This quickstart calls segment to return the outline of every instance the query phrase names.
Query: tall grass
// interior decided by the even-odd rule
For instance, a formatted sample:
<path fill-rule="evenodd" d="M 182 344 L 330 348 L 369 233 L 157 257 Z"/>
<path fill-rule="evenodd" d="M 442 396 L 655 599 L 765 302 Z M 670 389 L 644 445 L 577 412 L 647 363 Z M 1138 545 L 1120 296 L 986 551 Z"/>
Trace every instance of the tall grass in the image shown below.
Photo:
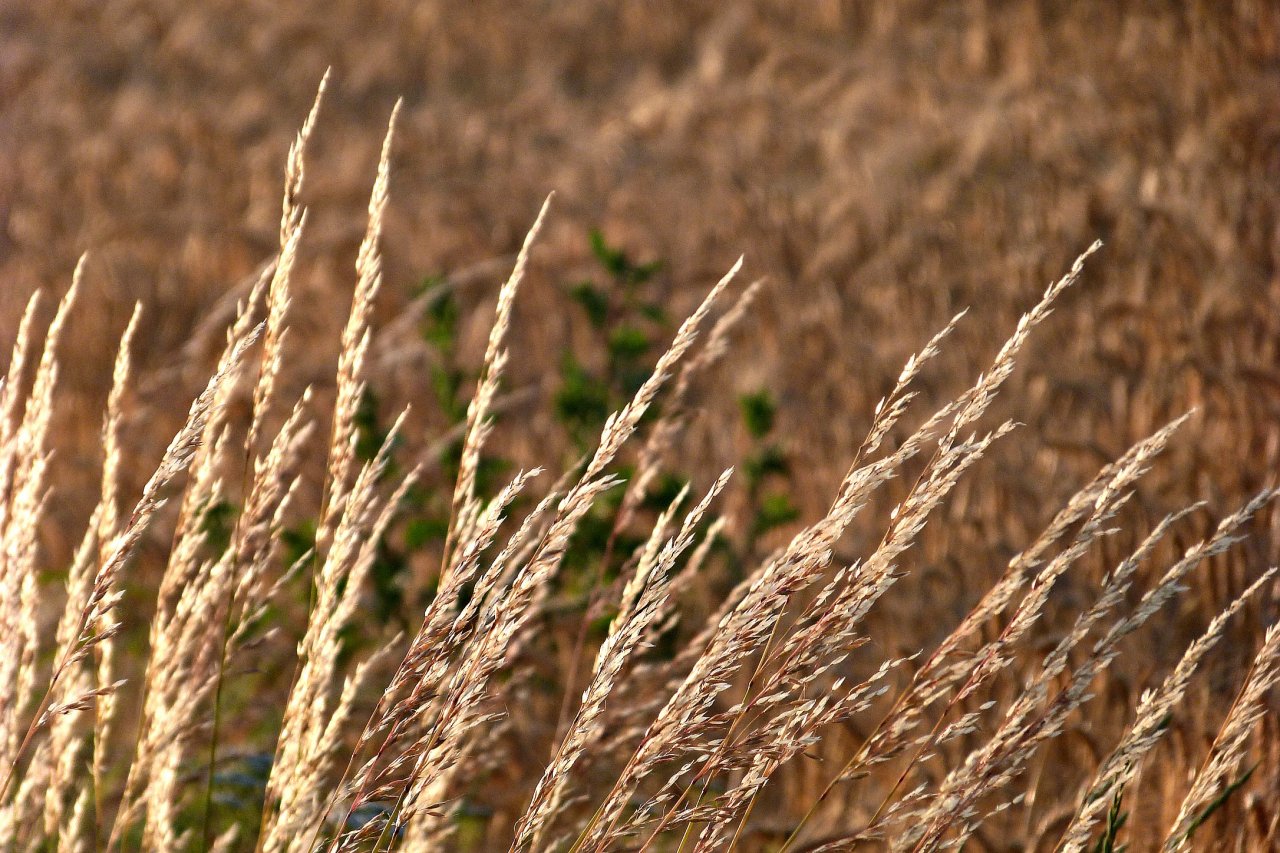
<path fill-rule="evenodd" d="M 76 551 L 53 619 L 38 534 L 59 485 L 48 477 L 65 321 L 79 306 L 83 264 L 39 344 L 37 295 L 23 319 L 0 397 L 0 617 L 7 650 L 0 662 L 0 848 L 64 850 L 569 850 L 844 850 L 868 843 L 915 852 L 964 845 L 995 815 L 1038 808 L 1021 785 L 1051 742 L 1088 715 L 1128 637 L 1177 600 L 1190 573 L 1237 542 L 1245 525 L 1277 495 L 1271 488 L 1245 499 L 1199 538 L 1184 528 L 1199 504 L 1163 517 L 1129 551 L 1113 555 L 1106 544 L 1139 479 L 1178 436 L 1180 417 L 1100 469 L 1015 556 L 988 590 L 956 590 L 956 601 L 977 601 L 929 646 L 891 651 L 924 632 L 881 637 L 865 619 L 906 572 L 923 529 L 1017 424 L 992 420 L 992 404 L 1059 298 L 1085 276 L 1095 243 L 1023 315 L 984 371 L 934 411 L 918 412 L 921 373 L 944 354 L 958 316 L 910 357 L 876 411 L 824 515 L 806 521 L 768 556 L 746 564 L 699 624 L 678 625 L 721 531 L 744 523 L 723 513 L 720 497 L 735 473 L 683 487 L 650 517 L 639 509 L 655 492 L 667 451 L 694 412 L 690 386 L 719 362 L 760 285 L 740 282 L 741 260 L 716 283 L 582 457 L 548 486 L 539 468 L 519 472 L 490 497 L 479 476 L 507 364 L 507 330 L 551 200 L 541 209 L 501 291 L 473 397 L 466 409 L 441 561 L 418 624 L 370 649 L 353 640 L 368 612 L 371 581 L 384 539 L 420 483 L 421 467 L 398 464 L 403 414 L 363 453 L 362 402 L 368 397 L 395 114 L 382 147 L 338 362 L 333 412 L 320 416 L 309 390 L 292 399 L 278 380 L 289 365 L 291 277 L 306 234 L 305 155 L 320 97 L 288 156 L 278 253 L 238 308 L 217 367 L 137 499 L 124 496 L 121 471 L 145 463 L 126 457 L 120 435 L 134 377 L 130 349 L 149 317 L 142 305 L 123 334 L 104 420 L 101 497 Z M 1262 570 L 1141 700 L 1098 757 L 1091 781 L 1058 801 L 1064 814 L 1003 843 L 1079 851 L 1122 834 L 1120 804 L 1194 683 L 1197 667 L 1246 603 L 1273 579 Z M 1165 832 L 1164 849 L 1187 849 L 1212 811 L 1241 787 L 1244 750 L 1280 674 L 1280 633 L 1259 636 L 1255 661 Z M 558 607 L 556 577 L 592 509 L 623 490 L 574 641 L 563 701 L 532 700 L 539 616 Z M 120 626 L 137 556 L 167 502 L 178 508 L 151 614 L 136 704 L 122 703 Z M 265 718 L 273 750 L 248 814 L 218 794 L 228 735 Z M 509 720 L 546 713 L 545 757 L 530 776 L 499 767 Z M 234 688 L 235 678 L 288 648 L 288 696 L 269 713 Z M 483 780 L 501 778 L 519 803 L 508 813 L 490 813 L 478 835 L 468 823 L 466 796 Z M 1056 583 L 1089 554 L 1112 565 L 1085 602 L 1055 599 Z M 817 779 L 806 802 L 778 809 L 770 784 L 798 767 Z M 270 642 L 297 585 L 306 588 L 305 620 L 290 646 Z M 850 543 L 849 532 L 893 486 L 901 496 L 870 537 Z M 318 519 L 311 547 L 291 553 L 289 524 L 299 514 Z M 324 458 L 320 502 L 300 508 L 311 457 Z M 1049 610 L 1075 607 L 1069 630 L 1047 637 L 1040 629 Z M 1252 844 L 1275 842 L 1276 810 L 1261 825 L 1235 830 Z M 809 759 L 822 744 L 844 748 L 839 761 Z M 638 460 L 623 479 L 624 452 Z"/>

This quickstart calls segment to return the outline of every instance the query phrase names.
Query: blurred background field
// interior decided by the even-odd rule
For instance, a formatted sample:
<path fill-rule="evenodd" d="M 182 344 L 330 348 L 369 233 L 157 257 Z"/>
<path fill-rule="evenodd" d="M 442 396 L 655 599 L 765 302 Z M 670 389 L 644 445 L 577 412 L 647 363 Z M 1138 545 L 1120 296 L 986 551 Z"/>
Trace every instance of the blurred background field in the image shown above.
<path fill-rule="evenodd" d="M 692 2 L 264 2 L 5 2 L 0 13 L 0 340 L 9 341 L 31 291 L 64 292 L 79 254 L 89 252 L 83 305 L 71 319 L 55 441 L 56 487 L 42 541 L 50 567 L 64 565 L 97 496 L 100 416 L 117 339 L 138 299 L 145 306 L 128 440 L 141 465 L 129 475 L 136 494 L 217 356 L 236 301 L 276 249 L 283 158 L 328 66 L 333 75 L 308 159 L 308 222 L 297 271 L 287 384 L 329 393 L 382 132 L 395 100 L 405 99 L 395 149 L 366 426 L 374 435 L 406 402 L 415 404 L 401 455 L 444 447 L 414 515 L 396 529 L 370 602 L 370 638 L 408 623 L 430 590 L 439 555 L 436 491 L 449 501 L 448 441 L 481 359 L 498 286 L 545 195 L 557 193 L 513 321 L 511 369 L 491 450 L 493 475 L 541 463 L 557 476 L 581 453 L 583 438 L 658 354 L 679 321 L 740 253 L 765 287 L 726 360 L 697 390 L 698 411 L 669 465 L 704 488 L 724 466 L 754 460 L 727 491 L 733 556 L 760 555 L 827 506 L 880 398 L 890 390 L 904 360 L 961 308 L 971 309 L 924 380 L 925 395 L 948 400 L 984 367 L 1019 316 L 1095 237 L 1106 243 L 1027 351 L 997 411 L 1024 424 L 962 483 L 904 566 L 911 571 L 871 617 L 882 654 L 903 654 L 936 643 L 1065 500 L 1105 463 L 1183 411 L 1197 413 L 1143 483 L 1116 536 L 1057 589 L 1044 640 L 1065 628 L 1102 573 L 1166 512 L 1202 498 L 1211 505 L 1179 536 L 1194 536 L 1277 475 L 1280 429 L 1280 7 L 1264 0 L 1165 2 Z M 1052 749 L 1028 786 L 1032 806 L 1013 821 L 1052 821 L 1055 799 L 1075 789 L 1127 721 L 1135 700 L 1223 606 L 1280 557 L 1280 515 L 1262 514 L 1247 541 L 1195 574 L 1191 592 L 1128 644 L 1089 717 Z M 1280 599 L 1269 589 L 1237 622 L 1154 760 L 1180 771 L 1146 774 L 1133 797 L 1135 820 L 1165 821 L 1206 749 Z M 1274 713 L 1261 726 L 1250 787 L 1216 818 L 1268 829 L 1280 800 L 1280 734 Z M 545 618 L 548 691 L 571 653 L 582 603 L 570 584 Z M 509 762 L 538 764 L 555 729 L 551 720 L 516 720 Z M 135 630 L 144 623 L 156 571 L 144 558 L 132 571 Z M 515 782 L 477 797 L 498 823 L 529 793 Z M 710 608 L 736 571 L 731 558 L 718 562 L 690 607 Z M 803 803 L 815 777 L 800 767 L 771 796 Z M 843 545 L 853 554 L 883 532 L 869 523 Z M 169 544 L 159 524 L 147 545 L 157 555 Z M 234 733 L 248 751 L 261 732 Z"/>

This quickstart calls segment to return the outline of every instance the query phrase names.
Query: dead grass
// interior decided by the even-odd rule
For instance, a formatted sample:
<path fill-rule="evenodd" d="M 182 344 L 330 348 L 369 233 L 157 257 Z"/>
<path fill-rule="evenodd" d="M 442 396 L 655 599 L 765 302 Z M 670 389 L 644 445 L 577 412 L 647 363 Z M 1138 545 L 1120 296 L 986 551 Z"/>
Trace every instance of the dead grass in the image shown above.
<path fill-rule="evenodd" d="M 974 845 L 1048 849 L 1071 826 L 1086 790 L 1098 819 L 1121 778 L 1131 844 L 1187 826 L 1196 808 L 1257 762 L 1194 845 L 1260 846 L 1274 836 L 1280 772 L 1273 708 L 1274 652 L 1252 663 L 1276 614 L 1271 582 L 1237 605 L 1279 556 L 1271 506 L 1238 521 L 1246 541 L 1219 553 L 1216 521 L 1267 487 L 1276 465 L 1274 114 L 1268 108 L 1280 23 L 1262 3 L 1110 7 L 1009 2 L 938 8 L 921 3 L 721 11 L 697 4 L 486 8 L 462 15 L 389 3 L 237 10 L 116 4 L 6 9 L 0 88 L 4 96 L 0 322 L 9 340 L 35 287 L 60 293 L 81 251 L 90 250 L 73 306 L 42 367 L 38 340 L 54 301 L 36 307 L 29 350 L 8 386 L 4 619 L 16 643 L 6 703 L 7 767 L 40 707 L 38 683 L 82 650 L 95 666 L 66 668 L 53 705 L 123 679 L 105 756 L 79 739 L 95 727 L 80 714 L 53 715 L 26 746 L 6 792 L 7 820 L 41 811 L 51 838 L 137 812 L 139 839 L 117 821 L 117 841 L 154 849 L 202 845 L 205 790 L 215 793 L 210 837 L 239 821 L 224 779 L 290 732 L 271 770 L 262 844 L 295 844 L 327 812 L 402 800 L 407 845 L 491 848 L 584 833 L 581 848 L 623 837 L 675 845 L 775 850 L 812 809 L 797 841 L 835 840 L 879 823 L 908 847 L 957 836 L 965 817 L 1022 798 L 977 828 Z M 724 360 L 677 379 L 656 420 L 616 421 L 589 467 L 553 405 L 566 345 L 592 370 L 609 366 L 563 286 L 596 274 L 585 235 L 593 226 L 640 256 L 664 260 L 645 293 L 682 317 L 740 252 L 767 283 L 733 328 Z M 727 547 L 689 558 L 709 519 L 636 504 L 646 487 L 585 573 L 559 563 L 613 475 L 643 459 L 690 477 L 695 496 L 762 448 L 738 419 L 736 397 L 764 388 L 779 402 L 772 433 L 791 471 L 764 482 L 789 494 L 798 520 L 753 535 L 759 497 L 740 472 L 705 513 L 724 516 Z M 1095 236 L 1108 243 L 1037 331 L 982 420 L 966 429 L 916 431 L 990 367 L 1002 336 Z M 460 423 L 433 399 L 430 378 L 445 356 L 422 336 L 414 284 L 439 271 L 460 309 L 450 353 L 485 404 Z M 392 586 L 404 598 L 381 617 L 379 529 L 401 535 L 423 493 L 442 497 L 450 535 L 411 554 Z M 131 509 L 227 339 L 248 341 L 264 318 L 263 344 L 199 407 L 141 507 Z M 501 517 L 531 513 L 517 491 L 548 493 L 551 476 L 520 483 L 509 508 L 474 478 L 487 455 L 566 476 L 522 532 Z M 327 64 L 335 78 L 282 222 L 278 186 L 287 145 Z M 113 466 L 98 476 L 112 353 L 138 299 L 145 304 L 112 408 Z M 385 211 L 367 219 L 378 127 L 403 95 Z M 551 188 L 558 193 L 515 301 L 488 286 L 513 266 L 532 215 Z M 353 449 L 370 427 L 358 407 L 365 384 L 377 392 L 381 425 L 413 403 L 385 457 Z M 913 406 L 898 414 L 894 387 L 906 358 L 964 307 L 972 309 L 912 379 Z M 281 532 L 317 522 L 316 588 L 282 574 L 293 557 Z M 365 716 L 370 737 L 347 792 L 333 786 Z M 452 430 L 463 440 L 462 478 L 427 449 Z M 233 509 L 224 546 L 204 523 L 215 504 Z M 160 493 L 188 460 L 195 466 L 181 498 Z M 1203 499 L 1208 502 L 1150 543 L 1163 518 Z M 365 658 L 361 674 L 397 689 L 340 687 Z M 400 625 L 417 639 L 373 657 Z M 100 617 L 119 588 L 119 635 Z M 257 275 L 294 238 L 297 259 Z M 1159 611 L 1145 594 L 1188 588 Z M 1006 419 L 1025 425 L 986 449 Z M 131 559 L 112 568 L 117 532 Z M 692 755 L 703 762 L 660 785 Z M 1193 410 L 1174 437 L 1160 428 Z M 45 781 L 65 797 L 35 800 Z"/>

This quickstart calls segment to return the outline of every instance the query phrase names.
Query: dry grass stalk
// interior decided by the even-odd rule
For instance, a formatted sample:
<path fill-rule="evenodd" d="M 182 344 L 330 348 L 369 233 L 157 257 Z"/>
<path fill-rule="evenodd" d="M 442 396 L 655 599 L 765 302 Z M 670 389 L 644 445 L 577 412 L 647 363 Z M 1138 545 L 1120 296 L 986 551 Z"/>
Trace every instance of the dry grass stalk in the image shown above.
<path fill-rule="evenodd" d="M 604 706 L 625 666 L 652 623 L 662 612 L 667 598 L 670 572 L 679 556 L 692 544 L 696 528 L 712 501 L 724 487 L 732 471 L 725 471 L 701 502 L 690 511 L 676 536 L 671 539 L 656 553 L 647 548 L 633 577 L 622 593 L 622 608 L 610 625 L 608 636 L 598 651 L 589 684 L 584 693 L 578 713 L 535 789 L 531 804 L 517 825 L 513 851 L 539 846 L 549 821 L 563 803 L 571 772 L 589 744 L 597 742 L 604 736 L 600 728 Z M 669 508 L 673 512 L 683 500 L 683 493 Z M 660 519 L 654 530 L 665 530 L 666 522 Z"/>
<path fill-rule="evenodd" d="M 1211 622 L 1208 628 L 1186 651 L 1176 667 L 1157 689 L 1145 692 L 1136 711 L 1134 722 L 1098 770 L 1082 798 L 1082 804 L 1060 842 L 1060 848 L 1073 853 L 1084 850 L 1089 844 L 1091 831 L 1099 816 L 1108 806 L 1110 796 L 1119 791 L 1134 777 L 1145 756 L 1165 732 L 1167 717 L 1184 696 L 1196 670 L 1205 656 L 1219 641 L 1226 624 L 1257 591 L 1275 577 L 1277 570 L 1273 568 L 1262 575 Z"/>
<path fill-rule="evenodd" d="M 1185 850 L 1189 847 L 1192 834 L 1215 798 L 1227 791 L 1232 775 L 1244 757 L 1246 741 L 1266 712 L 1267 695 L 1280 680 L 1280 626 L 1272 626 L 1267 632 L 1247 676 L 1182 804 L 1163 847 L 1165 851 Z"/>
<path fill-rule="evenodd" d="M 368 225 L 357 256 L 356 267 L 357 281 L 347 322 L 342 334 L 338 366 L 337 393 L 329 451 L 326 481 L 327 493 L 318 530 L 317 545 L 322 550 L 330 546 L 334 525 L 343 510 L 355 466 L 356 412 L 365 389 L 364 366 L 370 339 L 370 319 L 374 301 L 382 284 L 381 256 L 379 246 L 389 191 L 391 149 L 401 102 L 397 102 L 389 120 L 368 209 Z"/>
<path fill-rule="evenodd" d="M 441 582 L 447 582 L 456 561 L 452 548 L 453 543 L 467 540 L 480 510 L 476 489 L 476 477 L 482 450 L 491 430 L 490 411 L 499 388 L 508 354 L 504 347 L 515 298 L 526 271 L 532 247 L 541 230 L 552 200 L 552 194 L 544 202 L 520 249 L 512 272 L 499 291 L 495 316 L 487 342 L 479 383 L 467 409 L 464 435 L 457 477 L 450 512 L 450 526 L 446 536 Z"/>
<path fill-rule="evenodd" d="M 211 797 L 222 679 L 229 659 L 250 649 L 257 619 L 307 558 L 281 573 L 282 535 L 301 482 L 311 397 L 305 392 L 273 436 L 267 430 L 285 365 L 291 282 L 303 231 L 304 155 L 328 76 L 288 155 L 278 258 L 239 304 L 218 366 L 129 515 L 123 515 L 124 427 L 136 310 L 117 356 L 103 433 L 105 459 L 97 508 L 75 552 L 52 642 L 39 608 L 39 530 L 47 494 L 60 339 L 83 276 L 83 261 L 57 311 L 33 371 L 35 300 L 28 304 L 0 396 L 0 629 L 15 646 L 0 662 L 0 747 L 8 775 L 0 790 L 0 848 L 115 849 L 137 828 L 144 849 L 238 849 L 240 827 L 197 834 L 184 826 L 196 737 L 213 721 L 205 797 Z M 852 654 L 876 640 L 870 614 L 905 573 L 927 522 L 1012 423 L 978 429 L 1034 329 L 1081 272 L 1096 243 L 1025 313 L 985 374 L 894 445 L 923 369 L 958 323 L 959 314 L 910 359 L 880 405 L 826 513 L 745 574 L 704 627 L 667 660 L 647 660 L 643 652 L 680 617 L 679 596 L 706 563 L 721 519 L 694 545 L 727 471 L 674 529 L 686 492 L 658 514 L 618 584 L 617 614 L 605 633 L 576 709 L 512 815 L 511 851 L 559 849 L 570 836 L 574 853 L 630 846 L 705 851 L 754 849 L 755 814 L 767 787 L 838 727 L 873 707 L 908 660 L 887 656 L 866 665 Z M 338 363 L 334 414 L 318 517 L 313 600 L 298 648 L 298 670 L 284 707 L 256 845 L 262 851 L 433 850 L 453 845 L 454 803 L 501 758 L 504 706 L 525 706 L 535 618 L 548 616 L 564 556 L 592 505 L 621 481 L 610 470 L 673 375 L 668 408 L 647 437 L 613 529 L 630 528 L 657 472 L 689 421 L 691 387 L 717 360 L 759 289 L 750 285 L 693 350 L 715 304 L 742 266 L 741 258 L 679 330 L 633 398 L 605 422 L 597 447 L 499 542 L 506 518 L 540 469 L 521 472 L 488 504 L 477 494 L 477 474 L 503 372 L 514 300 L 549 207 L 544 203 L 499 297 L 477 389 L 467 413 L 438 587 L 408 645 L 384 642 L 349 667 L 343 632 L 358 621 L 378 550 L 420 471 L 388 483 L 403 413 L 371 459 L 357 453 L 357 409 L 368 385 L 371 312 L 382 281 L 381 251 L 397 105 L 384 138 Z M 978 694 L 1032 655 L 1034 634 L 1052 620 L 1049 591 L 1106 538 L 1151 460 L 1169 444 L 1183 417 L 1138 443 L 1077 492 L 913 674 L 889 709 L 782 844 L 789 851 L 834 786 L 858 780 L 910 751 L 885 780 L 880 808 L 853 816 L 812 849 L 839 850 L 880 835 L 894 849 L 929 850 L 962 845 L 1008 803 L 1004 790 L 1089 699 L 1088 690 L 1120 654 L 1120 644 L 1173 598 L 1196 565 L 1225 551 L 1276 492 L 1266 489 L 1174 561 L 1130 611 L 1121 609 L 1141 569 L 1178 521 L 1201 505 L 1167 514 L 1102 580 L 1097 592 L 1011 695 L 977 705 Z M 118 665 L 112 650 L 123 568 L 179 475 L 189 470 L 149 637 L 138 734 L 113 825 L 104 813 Z M 1231 599 L 1158 688 L 1139 702 L 1134 719 L 1065 819 L 1064 847 L 1082 849 L 1109 793 L 1131 781 L 1208 650 L 1273 569 Z M 1171 829 L 1165 849 L 1179 850 L 1234 771 L 1280 672 L 1280 631 L 1271 629 Z M 923 456 L 886 524 L 852 562 L 834 566 L 836 549 L 868 504 Z M 204 521 L 211 509 L 238 495 L 243 503 L 225 548 L 210 541 Z M 261 355 L 245 425 L 230 414 L 237 379 L 259 340 Z M 588 775 L 617 767 L 602 797 L 582 797 Z M 352 716 L 372 696 L 373 712 L 348 754 Z M 380 691 L 369 686 L 393 653 L 402 655 Z M 979 642 L 983 628 L 1009 611 L 995 637 Z M 360 827 L 353 818 L 373 805 L 386 810 Z M 574 822 L 580 800 L 596 812 Z M 53 667 L 46 673 L 42 653 L 53 645 Z"/>

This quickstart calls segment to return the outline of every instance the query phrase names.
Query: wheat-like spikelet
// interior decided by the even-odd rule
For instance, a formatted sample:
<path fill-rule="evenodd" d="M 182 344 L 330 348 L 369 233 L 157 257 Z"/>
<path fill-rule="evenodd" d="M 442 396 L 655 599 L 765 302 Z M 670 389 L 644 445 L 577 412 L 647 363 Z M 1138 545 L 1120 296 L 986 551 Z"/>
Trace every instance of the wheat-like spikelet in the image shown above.
<path fill-rule="evenodd" d="M 1122 789 L 1135 774 L 1144 757 L 1164 733 L 1167 716 L 1184 696 L 1195 672 L 1204 657 L 1220 639 L 1226 624 L 1261 587 L 1273 579 L 1277 572 L 1274 568 L 1267 571 L 1211 621 L 1204 633 L 1190 645 L 1177 665 L 1157 689 L 1145 692 L 1135 712 L 1135 719 L 1121 740 L 1102 764 L 1087 787 L 1079 810 L 1073 818 L 1060 843 L 1060 849 L 1074 853 L 1084 850 L 1088 845 L 1092 828 L 1108 805 L 1108 796 Z"/>
<path fill-rule="evenodd" d="M 390 523 L 401 499 L 417 475 L 414 471 L 405 477 L 391 496 L 380 500 L 377 483 L 389 464 L 389 450 L 404 421 L 403 413 L 393 425 L 376 457 L 362 467 L 348 493 L 329 548 L 317 572 L 312 613 L 299 649 L 300 667 L 285 710 L 277 752 L 266 791 L 270 808 L 261 846 L 264 851 L 307 849 L 307 837 L 313 837 L 323 819 L 324 783 L 335 760 L 335 751 L 351 711 L 351 688 L 345 689 L 335 703 L 330 696 L 337 677 L 341 630 L 350 623 L 360 600 L 365 578 L 374 559 L 378 541 Z"/>
<path fill-rule="evenodd" d="M 341 336 L 337 377 L 337 391 L 326 474 L 327 492 L 318 527 L 317 544 L 322 550 L 329 547 L 337 520 L 342 513 L 356 464 L 356 411 L 365 389 L 364 370 L 370 339 L 370 321 L 373 305 L 382 284 L 381 256 L 379 246 L 389 191 L 390 159 L 396 123 L 402 104 L 399 100 L 392 112 L 382 147 L 376 176 L 368 207 L 368 225 L 356 259 L 357 280 L 347 321 Z"/>
<path fill-rule="evenodd" d="M 986 745 L 968 754 L 963 766 L 950 772 L 917 823 L 919 830 L 904 831 L 899 845 L 905 849 L 930 850 L 940 845 L 947 830 L 958 825 L 957 843 L 967 839 L 984 817 L 973 809 L 978 798 L 1000 788 L 1020 772 L 1028 758 L 1043 742 L 1060 731 L 1064 717 L 1088 700 L 1087 685 L 1115 659 L 1119 641 L 1134 631 L 1176 594 L 1180 582 L 1190 571 L 1206 559 L 1227 549 L 1235 540 L 1235 531 L 1275 496 L 1267 489 L 1220 523 L 1210 536 L 1189 548 L 1144 595 L 1134 611 L 1118 619 L 1094 645 L 1088 657 L 1069 674 L 1068 684 L 1050 698 L 1048 689 L 1053 679 L 1067 668 L 1067 652 L 1123 597 L 1140 562 L 1147 556 L 1177 517 L 1167 516 L 1128 559 L 1111 574 L 1099 599 L 1078 619 L 1075 628 L 1046 656 L 1041 672 L 1007 710 L 1004 719 Z"/>
<path fill-rule="evenodd" d="M 49 746 L 51 757 L 50 779 L 45 795 L 43 829 L 43 839 L 73 838 L 76 829 L 73 805 L 83 797 L 92 795 L 92 775 L 84 754 L 94 728 L 93 724 L 85 725 L 87 713 L 79 711 L 69 711 L 54 718 L 49 727 Z M 54 637 L 58 648 L 65 649 L 73 642 L 80 615 L 87 606 L 98 555 L 99 507 L 95 512 L 75 553 L 67 580 L 67 599 Z M 64 679 L 52 701 L 56 705 L 73 696 L 82 696 L 93 691 L 95 673 L 86 664 L 73 668 Z"/>
<path fill-rule="evenodd" d="M 578 713 L 535 789 L 530 806 L 517 825 L 512 851 L 539 846 L 548 821 L 562 804 L 570 773 L 588 745 L 599 740 L 603 708 L 622 670 L 651 623 L 661 612 L 667 597 L 669 574 L 676 560 L 693 542 L 696 527 L 712 501 L 728 481 L 731 470 L 721 475 L 701 502 L 690 511 L 677 534 L 656 553 L 646 550 L 633 577 L 624 590 L 621 609 L 611 624 L 609 633 L 598 652 L 589 684 L 584 693 Z M 654 530 L 665 530 L 666 523 L 660 519 Z M 681 503 L 684 494 L 672 504 L 672 511 Z"/>
<path fill-rule="evenodd" d="M 1273 625 L 1267 631 L 1246 678 L 1182 804 L 1163 846 L 1165 852 L 1188 849 L 1191 836 L 1207 806 L 1224 791 L 1230 777 L 1243 758 L 1248 737 L 1266 713 L 1266 696 L 1280 680 L 1280 625 Z"/>
<path fill-rule="evenodd" d="M 1109 797 L 1134 781 L 1200 663 L 1247 600 L 1275 576 L 1231 569 L 1228 602 L 1158 688 L 1144 695 L 1109 755 L 1083 736 L 1102 759 L 1085 787 L 1047 804 L 1013 799 L 1007 789 L 1085 705 L 1126 639 L 1180 592 L 1195 566 L 1224 551 L 1276 492 L 1267 489 L 1187 549 L 1139 597 L 1132 587 L 1197 504 L 1163 515 L 1144 538 L 1123 530 L 1124 550 L 1111 554 L 1114 519 L 1150 507 L 1135 498 L 1137 484 L 1186 416 L 1144 438 L 1077 492 L 1041 533 L 1001 554 L 994 585 L 961 593 L 978 601 L 925 656 L 876 653 L 916 637 L 883 636 L 873 611 L 935 541 L 921 534 L 961 485 L 1014 423 L 982 424 L 1033 332 L 1080 274 L 1096 243 L 1023 315 L 986 373 L 906 429 L 923 371 L 962 317 L 956 314 L 904 367 L 878 406 L 825 511 L 762 560 L 754 538 L 741 550 L 732 523 L 708 516 L 728 472 L 687 512 L 688 488 L 642 527 L 644 501 L 692 419 L 695 385 L 721 358 L 761 286 L 754 282 L 711 324 L 742 259 L 712 288 L 630 401 L 606 420 L 597 442 L 527 513 L 519 502 L 542 469 L 525 469 L 488 502 L 476 482 L 499 398 L 515 301 L 549 208 L 544 202 L 499 293 L 476 389 L 462 424 L 423 443 L 427 454 L 460 440 L 460 472 L 451 487 L 399 469 L 404 413 L 369 459 L 361 406 L 385 365 L 370 357 L 372 313 L 382 282 L 382 241 L 398 103 L 383 141 L 338 361 L 330 439 L 318 463 L 320 500 L 307 508 L 312 393 L 279 400 L 289 364 L 290 281 L 303 245 L 305 153 L 329 78 L 327 72 L 286 160 L 277 258 L 198 330 L 202 340 L 231 325 L 216 369 L 130 512 L 122 495 L 133 464 L 125 443 L 136 309 L 118 351 L 102 434 L 104 465 L 95 509 L 74 550 L 55 627 L 38 581 L 65 567 L 44 565 L 40 538 L 59 518 L 43 511 L 52 487 L 53 415 L 67 320 L 85 270 L 83 259 L 37 355 L 37 298 L 28 303 L 0 395 L 0 632 L 11 644 L 0 660 L 0 849 L 106 849 L 303 851 L 498 849 L 596 851 L 853 850 L 871 840 L 893 850 L 963 847 L 994 814 L 1020 803 L 1029 832 L 1011 845 L 1060 836 L 1065 849 L 1082 850 Z M 269 643 L 268 605 L 309 569 L 311 597 L 278 730 L 258 824 L 221 806 L 221 761 L 241 758 L 218 734 L 263 748 L 221 693 L 225 676 Z M 389 639 L 362 613 L 402 505 L 449 511 L 436 584 L 410 637 Z M 1175 851 L 1235 787 L 1230 781 L 1280 673 L 1280 631 L 1270 630 L 1164 844 Z M 159 580 L 145 661 L 116 659 L 124 566 L 182 474 L 188 474 Z M 628 442 L 640 437 L 634 472 L 604 528 L 608 543 L 579 579 L 577 540 L 592 537 Z M 133 750 L 110 749 L 134 728 L 116 719 L 116 674 L 143 665 Z M 1114 567 L 1064 614 L 1053 595 L 1092 554 Z M 297 517 L 315 525 L 314 549 L 283 567 Z M 479 840 L 458 833 L 470 801 L 494 809 Z M 841 813 L 816 842 L 810 820 L 825 803 Z M 882 524 L 865 516 L 891 490 L 897 503 Z M 228 537 L 209 535 L 226 509 L 239 502 Z M 724 566 L 711 562 L 717 536 L 727 528 Z M 835 785 L 851 785 L 846 803 L 826 803 Z M 675 632 L 689 613 L 711 611 L 711 618 Z M 609 628 L 588 642 L 589 628 L 610 612 Z M 795 799 L 812 799 L 810 812 L 794 822 Z M 348 638 L 352 631 L 376 645 L 367 654 Z M 1276 818 L 1251 800 L 1254 822 Z M 875 709 L 880 723 L 864 729 L 860 715 Z M 413 328 L 420 305 L 393 325 Z M 789 832 L 780 847 L 759 837 Z M 663 412 L 643 426 L 662 394 Z M 247 353 L 261 352 L 251 379 Z M 578 684 L 577 661 L 593 661 Z"/>
<path fill-rule="evenodd" d="M 491 428 L 489 421 L 490 410 L 499 387 L 508 356 L 504 346 L 515 298 L 526 271 L 532 247 L 543 226 L 553 196 L 547 196 L 520 249 L 512 272 L 499 291 L 495 316 L 487 342 L 479 383 L 467 410 L 464 435 L 457 477 L 450 512 L 450 527 L 446 536 L 442 580 L 446 582 L 453 569 L 455 558 L 451 550 L 453 543 L 466 539 L 480 510 L 475 492 L 477 472 L 481 454 Z"/>
<path fill-rule="evenodd" d="M 959 430 L 981 416 L 1012 369 L 1012 361 L 1034 327 L 1047 315 L 1051 302 L 1078 277 L 1081 261 L 1070 274 L 1048 289 L 1040 302 L 1020 320 L 1014 334 L 998 354 L 991 370 L 955 401 L 941 408 L 885 459 L 860 466 L 864 453 L 873 452 L 912 400 L 907 387 L 962 316 L 957 316 L 904 366 L 894 391 L 879 405 L 867 437 L 825 518 L 796 535 L 780 555 L 765 562 L 752 576 L 743 581 L 731 607 L 723 607 L 704 637 L 694 640 L 701 651 L 682 682 L 651 725 L 614 786 L 579 839 L 579 849 L 603 850 L 616 839 L 634 832 L 672 797 L 661 792 L 620 826 L 624 805 L 640 782 L 661 764 L 672 760 L 698 743 L 713 725 L 708 711 L 750 654 L 766 645 L 790 597 L 813 583 L 829 563 L 833 546 L 874 491 L 889 479 L 951 420 L 952 424 L 931 463 L 938 488 L 927 485 L 918 492 L 920 513 L 910 513 L 901 528 L 907 535 L 896 548 L 913 538 L 925 516 L 997 435 L 993 433 L 974 445 L 954 446 Z M 691 784 L 652 831 L 651 840 L 679 816 L 677 807 L 693 788 Z M 703 756 L 699 776 L 705 784 L 718 768 Z M 713 752 L 719 760 L 725 740 Z"/>

